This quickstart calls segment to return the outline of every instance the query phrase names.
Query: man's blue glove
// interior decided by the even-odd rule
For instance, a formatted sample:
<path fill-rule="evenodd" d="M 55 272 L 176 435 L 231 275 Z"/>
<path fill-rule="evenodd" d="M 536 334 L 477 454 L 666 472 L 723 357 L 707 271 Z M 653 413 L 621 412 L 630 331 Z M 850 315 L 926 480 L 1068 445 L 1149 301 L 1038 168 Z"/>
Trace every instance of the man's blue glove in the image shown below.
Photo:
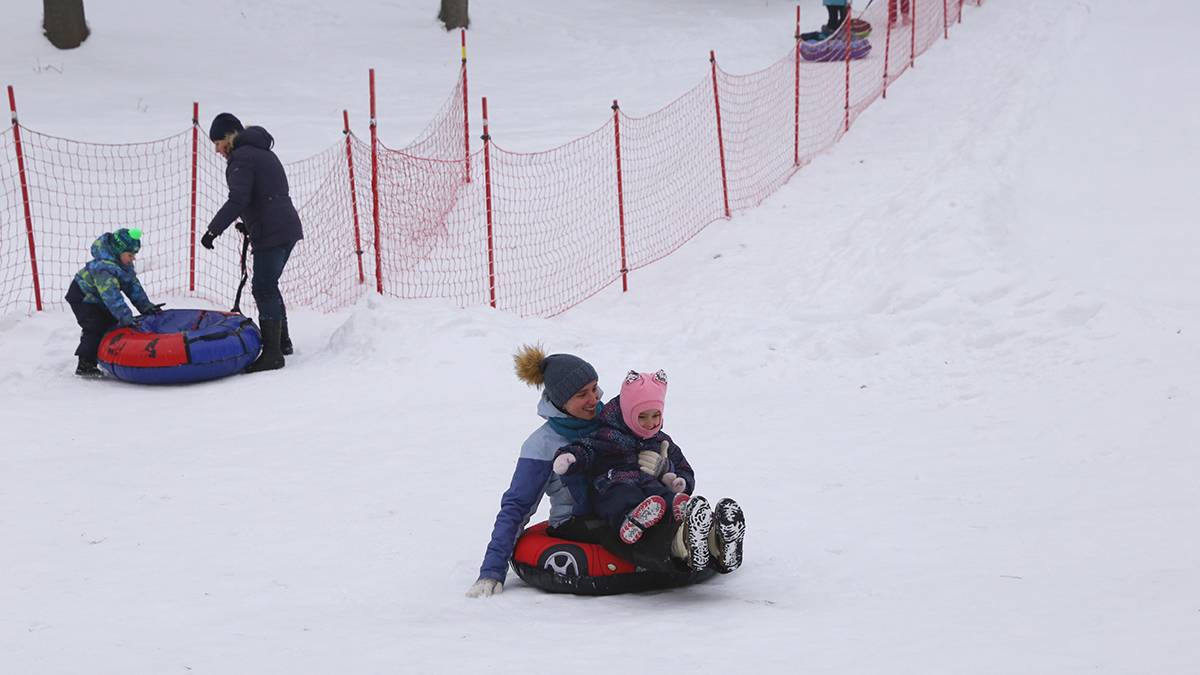
<path fill-rule="evenodd" d="M 131 315 L 123 315 L 118 319 L 118 323 L 120 327 L 129 327 L 133 326 L 136 322 L 135 318 Z"/>
<path fill-rule="evenodd" d="M 142 311 L 142 315 L 149 315 L 159 313 L 165 305 L 165 303 L 158 303 L 151 305 Z"/>

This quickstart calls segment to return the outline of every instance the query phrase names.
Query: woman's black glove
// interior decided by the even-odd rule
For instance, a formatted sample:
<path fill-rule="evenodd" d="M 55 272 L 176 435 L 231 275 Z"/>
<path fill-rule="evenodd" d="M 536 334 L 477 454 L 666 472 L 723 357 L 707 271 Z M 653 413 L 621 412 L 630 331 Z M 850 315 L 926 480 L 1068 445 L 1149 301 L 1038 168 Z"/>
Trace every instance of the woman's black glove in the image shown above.
<path fill-rule="evenodd" d="M 201 239 L 201 245 L 205 248 L 209 250 L 213 250 L 214 246 L 214 241 L 216 237 L 211 231 L 207 231 Z"/>

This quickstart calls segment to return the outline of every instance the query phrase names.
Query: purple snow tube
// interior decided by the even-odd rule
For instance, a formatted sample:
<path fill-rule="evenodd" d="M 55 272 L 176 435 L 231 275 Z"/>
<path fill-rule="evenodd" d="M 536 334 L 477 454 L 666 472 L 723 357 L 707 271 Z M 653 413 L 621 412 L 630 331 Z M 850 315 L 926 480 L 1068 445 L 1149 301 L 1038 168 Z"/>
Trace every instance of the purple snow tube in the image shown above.
<path fill-rule="evenodd" d="M 843 61 L 846 57 L 846 45 L 844 39 L 838 38 L 830 38 L 823 41 L 805 41 L 801 43 L 800 50 L 801 57 L 807 61 L 822 62 Z M 850 59 L 855 60 L 864 58 L 872 50 L 868 39 L 851 39 L 850 48 Z"/>

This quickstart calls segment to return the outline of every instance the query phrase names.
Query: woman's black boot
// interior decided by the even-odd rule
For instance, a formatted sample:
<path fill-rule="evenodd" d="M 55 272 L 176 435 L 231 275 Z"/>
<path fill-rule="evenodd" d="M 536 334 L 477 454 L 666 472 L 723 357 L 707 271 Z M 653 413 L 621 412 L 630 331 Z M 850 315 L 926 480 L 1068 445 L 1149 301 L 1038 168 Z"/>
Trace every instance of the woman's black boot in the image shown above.
<path fill-rule="evenodd" d="M 294 350 L 290 336 L 288 326 L 288 321 L 285 308 L 282 320 L 280 340 L 280 352 L 285 356 L 293 354 Z"/>
<path fill-rule="evenodd" d="M 261 319 L 261 332 L 263 341 L 262 352 L 258 358 L 246 368 L 245 372 L 250 373 L 280 369 L 285 366 L 285 360 L 280 348 L 282 321 L 277 319 Z"/>

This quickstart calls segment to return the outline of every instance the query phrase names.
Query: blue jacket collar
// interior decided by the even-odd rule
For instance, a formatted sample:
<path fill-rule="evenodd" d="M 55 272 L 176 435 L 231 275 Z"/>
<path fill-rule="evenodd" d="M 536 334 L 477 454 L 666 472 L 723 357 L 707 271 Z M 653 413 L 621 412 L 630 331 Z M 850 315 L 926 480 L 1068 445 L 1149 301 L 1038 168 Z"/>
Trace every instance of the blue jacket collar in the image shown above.
<path fill-rule="evenodd" d="M 574 441 L 587 436 L 601 425 L 599 415 L 603 408 L 603 403 L 597 403 L 596 416 L 589 420 L 578 419 L 567 414 L 558 408 L 543 395 L 539 401 L 538 408 L 538 414 L 545 418 L 554 431 L 569 441 Z"/>

